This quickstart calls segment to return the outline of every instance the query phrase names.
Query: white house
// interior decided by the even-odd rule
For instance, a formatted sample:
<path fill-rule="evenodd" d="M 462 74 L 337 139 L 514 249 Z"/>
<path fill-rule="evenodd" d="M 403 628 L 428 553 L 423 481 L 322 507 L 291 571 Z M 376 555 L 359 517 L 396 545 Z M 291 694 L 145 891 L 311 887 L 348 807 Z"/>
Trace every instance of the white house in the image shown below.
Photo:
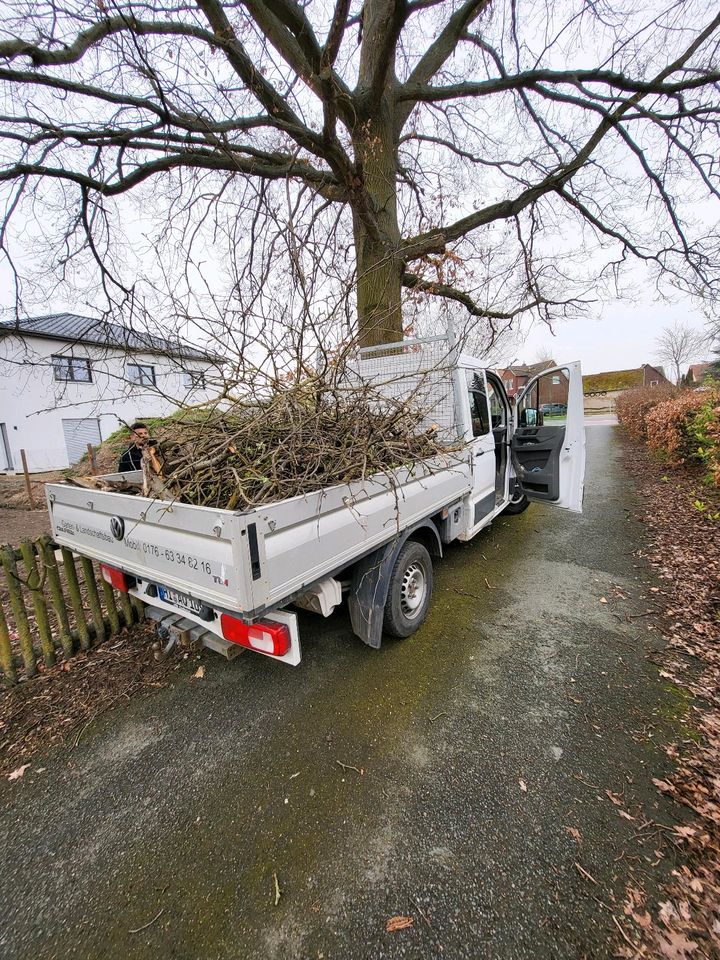
<path fill-rule="evenodd" d="M 0 471 L 22 470 L 20 450 L 24 449 L 31 472 L 63 468 L 77 462 L 87 450 L 87 443 L 98 444 L 123 424 L 150 417 L 167 415 L 183 403 L 197 404 L 216 392 L 211 387 L 212 373 L 218 371 L 218 359 L 178 340 L 173 342 L 96 319 L 65 313 L 0 324 Z"/>

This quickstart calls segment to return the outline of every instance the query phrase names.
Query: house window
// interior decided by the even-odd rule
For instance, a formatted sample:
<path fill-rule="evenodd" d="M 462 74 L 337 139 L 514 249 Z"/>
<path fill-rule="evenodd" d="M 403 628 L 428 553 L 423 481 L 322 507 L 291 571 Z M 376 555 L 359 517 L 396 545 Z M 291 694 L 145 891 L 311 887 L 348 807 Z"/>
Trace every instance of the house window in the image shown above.
<path fill-rule="evenodd" d="M 206 387 L 205 373 L 201 371 L 184 370 L 183 375 L 183 381 L 184 387 L 191 390 L 198 389 L 205 389 Z"/>
<path fill-rule="evenodd" d="M 136 384 L 144 386 L 155 386 L 156 382 L 154 366 L 150 365 L 130 364 L 127 365 L 127 376 L 129 381 Z"/>
<path fill-rule="evenodd" d="M 552 378 L 552 385 L 560 385 L 560 377 L 556 375 L 555 374 Z"/>
<path fill-rule="evenodd" d="M 514 381 L 511 379 L 505 381 L 505 385 L 506 389 L 510 391 L 513 389 L 513 385 Z"/>
<path fill-rule="evenodd" d="M 81 382 L 88 383 L 92 382 L 92 377 L 90 363 L 88 359 L 69 356 L 53 356 L 52 361 L 54 377 L 55 381 L 62 381 Z"/>
<path fill-rule="evenodd" d="M 649 384 L 650 387 L 654 387 L 658 386 L 659 381 L 657 380 L 651 380 Z"/>

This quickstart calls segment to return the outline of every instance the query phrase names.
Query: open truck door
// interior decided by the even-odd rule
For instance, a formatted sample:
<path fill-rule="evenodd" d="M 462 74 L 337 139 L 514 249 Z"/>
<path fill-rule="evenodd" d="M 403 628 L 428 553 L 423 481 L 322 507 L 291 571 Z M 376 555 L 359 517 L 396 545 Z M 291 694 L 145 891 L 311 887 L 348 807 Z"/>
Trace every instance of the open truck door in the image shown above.
<path fill-rule="evenodd" d="M 580 363 L 576 362 L 547 370 L 532 379 L 517 397 L 514 413 L 514 428 L 511 444 L 512 459 L 518 485 L 529 500 L 546 502 L 577 512 L 582 512 L 585 462 L 585 441 L 582 379 Z"/>

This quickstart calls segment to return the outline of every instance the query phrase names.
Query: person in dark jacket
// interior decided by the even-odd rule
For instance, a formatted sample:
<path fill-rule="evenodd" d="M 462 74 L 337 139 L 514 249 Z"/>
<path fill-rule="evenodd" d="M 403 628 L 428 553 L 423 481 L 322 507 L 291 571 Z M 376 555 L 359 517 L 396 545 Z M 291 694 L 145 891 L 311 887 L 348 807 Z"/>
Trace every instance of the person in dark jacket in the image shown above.
<path fill-rule="evenodd" d="M 134 422 L 131 427 L 131 436 L 132 442 L 128 449 L 123 452 L 119 460 L 118 471 L 123 472 L 138 470 L 142 469 L 142 455 L 143 447 L 149 442 L 149 435 L 147 426 L 141 422 Z"/>

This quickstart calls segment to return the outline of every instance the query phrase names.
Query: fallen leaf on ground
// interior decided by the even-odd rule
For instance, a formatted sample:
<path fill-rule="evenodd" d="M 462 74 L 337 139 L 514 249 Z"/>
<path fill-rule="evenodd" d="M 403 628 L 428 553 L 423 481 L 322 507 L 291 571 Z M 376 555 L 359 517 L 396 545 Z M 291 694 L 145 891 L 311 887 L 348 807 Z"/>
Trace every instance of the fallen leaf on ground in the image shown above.
<path fill-rule="evenodd" d="M 579 829 L 569 826 L 565 826 L 565 830 L 578 844 L 582 844 L 582 835 Z"/>
<path fill-rule="evenodd" d="M 653 778 L 652 781 L 658 789 L 664 792 L 673 792 L 674 788 L 671 784 L 666 781 L 657 778 Z"/>
<path fill-rule="evenodd" d="M 526 782 L 520 778 L 519 782 L 520 790 L 523 792 L 527 792 L 528 788 Z"/>
<path fill-rule="evenodd" d="M 659 946 L 662 954 L 670 960 L 686 960 L 697 949 L 697 943 L 686 938 L 683 934 L 670 931 L 667 935 L 659 937 Z"/>
<path fill-rule="evenodd" d="M 670 900 L 660 903 L 659 916 L 662 922 L 670 929 L 672 924 L 680 919 L 674 904 Z"/>
<path fill-rule="evenodd" d="M 679 836 L 684 839 L 690 839 L 696 836 L 697 831 L 693 827 L 684 825 L 679 825 L 674 828 L 674 832 Z"/>
<path fill-rule="evenodd" d="M 24 776 L 25 771 L 30 767 L 30 764 L 24 764 L 17 768 L 8 775 L 8 781 L 14 781 L 20 779 Z"/>
<path fill-rule="evenodd" d="M 201 665 L 193 675 L 193 679 L 200 679 L 204 677 L 205 672 L 205 668 Z"/>
<path fill-rule="evenodd" d="M 386 925 L 386 932 L 393 932 L 413 926 L 413 918 L 410 916 L 397 915 L 387 920 Z"/>

